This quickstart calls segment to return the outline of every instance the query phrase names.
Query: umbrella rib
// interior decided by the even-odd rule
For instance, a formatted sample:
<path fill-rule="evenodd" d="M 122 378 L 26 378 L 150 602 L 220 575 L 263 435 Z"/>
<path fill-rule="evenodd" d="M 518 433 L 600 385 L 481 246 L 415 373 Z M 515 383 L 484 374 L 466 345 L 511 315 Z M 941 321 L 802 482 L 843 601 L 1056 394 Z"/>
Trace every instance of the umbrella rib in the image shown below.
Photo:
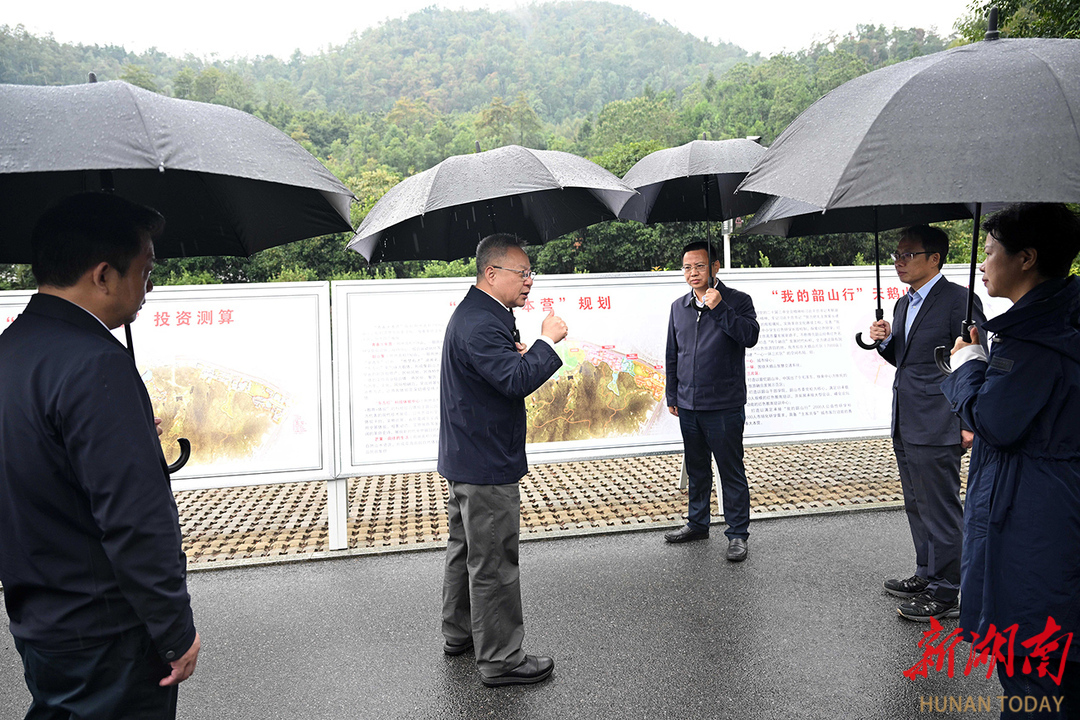
<path fill-rule="evenodd" d="M 824 207 L 823 211 L 833 208 L 835 204 L 845 197 L 852 183 L 848 181 L 848 175 L 856 158 L 860 157 L 860 152 L 852 152 L 839 177 L 844 186 L 842 191 L 840 182 L 834 186 L 829 198 Z M 923 72 L 944 60 L 951 51 L 943 51 L 926 57 L 926 63 L 894 89 L 889 99 L 885 104 L 886 107 L 896 95 Z M 882 119 L 879 111 L 862 135 L 856 148 L 857 151 L 862 149 L 871 130 Z M 856 179 L 860 174 L 854 175 L 851 180 Z M 869 167 L 869 163 L 865 163 L 863 167 Z M 818 100 L 823 100 L 827 95 Z"/>
<path fill-rule="evenodd" d="M 1072 107 L 1068 102 L 1068 96 L 1063 87 L 1058 73 L 1055 69 L 1046 59 L 1027 48 L 1023 48 L 1020 50 L 1040 60 L 1053 78 L 1056 85 L 1065 101 L 1064 103 L 1068 109 L 1074 132 L 1080 140 L 1080 128 L 1078 128 L 1077 120 Z"/>
<path fill-rule="evenodd" d="M 164 170 L 164 163 L 157 146 L 147 126 L 142 109 L 132 88 L 125 83 L 121 86 L 132 100 L 139 119 L 139 123 L 143 130 L 147 145 L 152 151 L 159 170 Z"/>

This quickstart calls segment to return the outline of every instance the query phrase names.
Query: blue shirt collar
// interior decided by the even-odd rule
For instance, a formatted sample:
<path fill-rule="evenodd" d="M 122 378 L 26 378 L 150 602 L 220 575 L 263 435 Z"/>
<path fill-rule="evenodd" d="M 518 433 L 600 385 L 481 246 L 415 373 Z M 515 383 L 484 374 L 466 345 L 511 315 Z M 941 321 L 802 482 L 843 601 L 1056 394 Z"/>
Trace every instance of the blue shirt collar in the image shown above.
<path fill-rule="evenodd" d="M 917 291 L 910 291 L 911 294 L 918 295 L 920 303 L 925 300 L 930 291 L 939 280 L 943 277 L 940 271 Z"/>

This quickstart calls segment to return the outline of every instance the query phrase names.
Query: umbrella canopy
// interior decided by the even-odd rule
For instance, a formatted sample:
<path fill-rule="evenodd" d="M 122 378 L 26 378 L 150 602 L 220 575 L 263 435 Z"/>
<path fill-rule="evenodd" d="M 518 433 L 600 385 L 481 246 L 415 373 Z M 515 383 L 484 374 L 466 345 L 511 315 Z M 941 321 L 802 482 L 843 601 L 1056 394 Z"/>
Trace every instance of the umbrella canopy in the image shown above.
<path fill-rule="evenodd" d="M 975 208 L 966 327 L 971 325 L 979 222 L 983 202 L 1080 202 L 1080 125 L 1074 108 L 1080 108 L 1080 40 L 1050 39 L 998 39 L 995 10 L 991 13 L 986 40 L 906 61 L 851 79 L 816 102 L 789 125 L 738 188 L 798 199 L 827 210 L 871 206 L 973 203 Z M 946 371 L 947 349 L 939 348 L 938 363 Z"/>
<path fill-rule="evenodd" d="M 221 255 L 243 256 L 294 240 L 352 230 L 348 211 L 354 195 L 299 144 L 267 123 L 244 112 L 226 107 L 165 97 L 119 81 L 56 87 L 0 85 L 0 262 L 30 262 L 30 232 L 41 213 L 62 197 L 87 190 L 111 189 L 125 198 L 157 209 L 167 220 L 167 231 L 154 247 L 158 257 Z"/>
<path fill-rule="evenodd" d="M 990 39 L 892 65 L 853 79 L 824 96 L 794 120 L 777 139 L 739 188 L 797 199 L 824 209 L 874 206 L 996 202 L 1077 202 L 1080 198 L 1080 129 L 1076 109 L 1080 107 L 1080 40 L 1044 39 Z"/>
<path fill-rule="evenodd" d="M 540 243 L 594 223 L 616 219 L 618 212 L 635 191 L 605 169 L 585 159 L 565 152 L 537 150 L 511 145 L 483 152 L 447 158 L 436 166 L 402 181 L 383 196 L 369 213 L 348 246 L 371 261 L 430 259 L 449 260 L 472 256 L 480 239 L 495 232 L 515 233 L 531 244 Z"/>
<path fill-rule="evenodd" d="M 733 139 L 720 141 L 696 140 L 678 147 L 656 151 L 639 160 L 624 176 L 624 181 L 641 193 L 625 204 L 619 218 L 648 223 L 703 220 L 725 220 L 755 212 L 767 196 L 749 192 L 736 193 L 735 189 L 766 152 L 764 147 L 749 139 Z"/>
<path fill-rule="evenodd" d="M 912 206 L 900 205 L 876 207 L 841 208 L 826 212 L 821 208 L 790 198 L 772 196 L 762 205 L 751 222 L 743 227 L 739 234 L 758 234 L 791 237 L 849 232 L 874 232 L 874 257 L 877 286 L 881 288 L 879 232 L 890 229 L 946 220 L 971 218 L 975 208 L 959 204 L 936 204 Z M 880 342 L 864 343 L 860 332 L 855 335 L 858 346 L 868 350 L 877 348 Z M 876 319 L 881 320 L 884 315 L 881 303 L 881 293 L 876 293 Z"/>
<path fill-rule="evenodd" d="M 774 196 L 764 202 L 754 215 L 753 220 L 742 227 L 739 234 L 753 234 L 792 237 L 857 232 L 877 232 L 920 224 L 950 220 L 972 218 L 974 207 L 961 204 L 899 205 L 871 207 L 842 208 L 824 211 L 819 207 L 790 198 Z"/>

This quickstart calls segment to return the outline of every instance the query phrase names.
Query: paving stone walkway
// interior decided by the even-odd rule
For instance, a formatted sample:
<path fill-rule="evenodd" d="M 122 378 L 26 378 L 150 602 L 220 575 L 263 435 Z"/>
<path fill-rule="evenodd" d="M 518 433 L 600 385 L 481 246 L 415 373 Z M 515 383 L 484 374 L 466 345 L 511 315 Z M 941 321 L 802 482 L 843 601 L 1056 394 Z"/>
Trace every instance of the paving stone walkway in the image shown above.
<path fill-rule="evenodd" d="M 436 472 L 351 478 L 348 482 L 348 550 L 329 551 L 326 482 L 311 482 L 178 492 L 177 499 L 191 569 L 433 547 L 446 543 L 446 484 Z M 593 461 L 534 465 L 522 483 L 522 539 L 615 532 L 681 524 L 687 496 L 678 486 L 682 455 L 667 454 Z M 747 447 L 745 459 L 752 503 L 752 518 L 894 506 L 903 501 L 889 438 L 865 440 Z M 719 515 L 714 495 L 713 515 Z M 962 475 L 966 477 L 966 455 Z"/>

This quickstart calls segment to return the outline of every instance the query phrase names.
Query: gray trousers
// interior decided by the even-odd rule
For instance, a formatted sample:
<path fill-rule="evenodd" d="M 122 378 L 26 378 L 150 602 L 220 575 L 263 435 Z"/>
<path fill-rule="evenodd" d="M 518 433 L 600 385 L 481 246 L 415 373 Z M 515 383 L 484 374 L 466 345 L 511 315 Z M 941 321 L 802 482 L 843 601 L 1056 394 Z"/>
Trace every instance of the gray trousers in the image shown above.
<path fill-rule="evenodd" d="M 959 592 L 963 528 L 963 509 L 959 498 L 960 478 L 960 463 L 963 450 L 960 445 L 939 446 L 917 445 L 905 442 L 898 435 L 893 441 L 903 492 L 905 509 L 916 552 L 916 574 L 930 581 L 927 592 L 942 602 L 954 602 Z"/>
<path fill-rule="evenodd" d="M 520 498 L 518 484 L 488 485 L 449 482 L 449 497 L 447 507 L 449 531 L 444 576 L 442 633 L 449 644 L 462 644 L 472 637 L 478 667 L 482 675 L 489 677 L 505 673 L 520 665 L 525 659 L 522 643 L 524 635 L 518 563 L 519 555 Z"/>

